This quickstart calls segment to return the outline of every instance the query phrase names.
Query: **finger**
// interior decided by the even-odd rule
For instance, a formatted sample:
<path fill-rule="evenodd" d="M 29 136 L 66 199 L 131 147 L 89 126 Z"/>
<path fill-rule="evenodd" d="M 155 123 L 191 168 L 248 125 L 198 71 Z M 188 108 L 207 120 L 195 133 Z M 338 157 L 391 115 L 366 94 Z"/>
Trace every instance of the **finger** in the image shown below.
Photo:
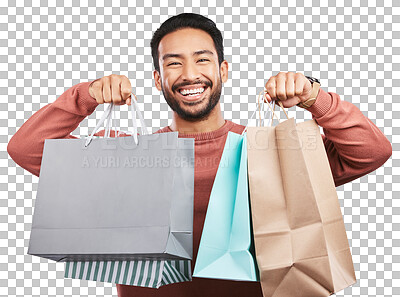
<path fill-rule="evenodd" d="M 270 95 L 269 94 L 265 94 L 264 97 L 266 99 L 267 99 L 268 102 L 271 103 L 272 99 Z M 265 100 L 263 101 L 265 102 Z"/>
<path fill-rule="evenodd" d="M 126 101 L 127 106 L 128 105 L 131 105 L 131 98 L 129 97 Z"/>
<path fill-rule="evenodd" d="M 94 96 L 98 104 L 104 104 L 103 92 L 101 87 L 93 87 L 92 90 Z"/>
<path fill-rule="evenodd" d="M 130 81 L 126 76 L 124 76 L 122 77 L 121 86 L 121 90 L 120 88 L 122 100 L 127 100 L 130 96 L 132 91 L 130 90 L 132 89 Z"/>
<path fill-rule="evenodd" d="M 286 96 L 288 99 L 294 97 L 295 91 L 295 75 L 293 72 L 289 72 L 288 74 L 287 72 L 286 87 Z"/>
<path fill-rule="evenodd" d="M 89 86 L 89 92 L 90 96 L 94 98 L 95 100 L 95 97 L 93 93 L 92 92 L 94 88 L 102 87 L 101 86 L 101 82 L 99 82 L 100 78 L 98 79 L 97 79 L 91 82 L 91 84 Z"/>
<path fill-rule="evenodd" d="M 298 76 L 296 73 L 295 88 L 295 96 L 297 96 L 297 97 L 303 94 L 304 86 L 304 80 L 302 78 L 300 73 L 298 73 Z"/>
<path fill-rule="evenodd" d="M 121 81 L 120 77 L 116 75 L 112 75 L 110 78 L 111 82 L 111 92 L 112 102 L 118 105 L 120 104 L 122 100 L 121 95 L 120 88 Z"/>
<path fill-rule="evenodd" d="M 273 99 L 276 98 L 276 76 L 275 78 L 274 76 L 270 78 L 266 84 L 265 88 L 268 93 L 268 94 L 272 100 Z"/>
<path fill-rule="evenodd" d="M 111 95 L 111 89 L 110 78 L 108 77 L 106 77 L 103 84 L 103 94 L 104 102 L 107 103 L 111 103 L 112 98 Z"/>
<path fill-rule="evenodd" d="M 280 73 L 277 75 L 276 82 L 276 98 L 280 100 L 285 100 L 287 99 L 286 92 L 286 76 L 284 73 Z"/>
<path fill-rule="evenodd" d="M 308 92 L 312 92 L 312 85 L 310 81 L 304 76 L 303 82 L 304 80 L 303 94 L 307 93 Z"/>

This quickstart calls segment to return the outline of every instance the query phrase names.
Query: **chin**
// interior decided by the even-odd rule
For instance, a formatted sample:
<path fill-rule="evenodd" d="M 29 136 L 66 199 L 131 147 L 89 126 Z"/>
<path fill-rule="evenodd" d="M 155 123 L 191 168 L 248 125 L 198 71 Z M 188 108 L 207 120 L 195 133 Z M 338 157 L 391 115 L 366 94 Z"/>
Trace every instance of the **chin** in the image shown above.
<path fill-rule="evenodd" d="M 207 104 L 209 98 L 203 98 L 203 99 L 196 101 L 190 101 L 192 102 L 184 101 L 182 99 L 181 103 L 185 106 L 197 106 L 201 104 Z"/>

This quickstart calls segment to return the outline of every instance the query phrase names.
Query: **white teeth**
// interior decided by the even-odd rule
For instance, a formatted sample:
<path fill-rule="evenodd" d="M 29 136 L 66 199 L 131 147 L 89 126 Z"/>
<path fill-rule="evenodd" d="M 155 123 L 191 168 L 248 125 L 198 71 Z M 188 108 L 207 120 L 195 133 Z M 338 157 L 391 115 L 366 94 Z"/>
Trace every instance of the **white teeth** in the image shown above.
<path fill-rule="evenodd" d="M 204 88 L 199 88 L 197 89 L 189 89 L 191 90 L 184 89 L 180 90 L 180 93 L 183 95 L 191 94 L 202 93 L 204 92 Z"/>

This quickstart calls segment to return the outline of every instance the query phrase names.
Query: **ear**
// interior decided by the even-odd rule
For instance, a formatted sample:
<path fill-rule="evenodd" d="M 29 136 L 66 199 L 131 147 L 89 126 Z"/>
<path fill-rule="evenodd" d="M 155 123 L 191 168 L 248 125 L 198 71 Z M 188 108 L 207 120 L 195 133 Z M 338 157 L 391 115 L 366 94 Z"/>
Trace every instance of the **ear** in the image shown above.
<path fill-rule="evenodd" d="M 159 73 L 156 69 L 155 71 L 154 69 L 153 74 L 155 82 L 155 84 L 156 88 L 160 91 L 162 90 L 161 85 L 161 78 Z"/>
<path fill-rule="evenodd" d="M 223 83 L 227 82 L 228 78 L 228 63 L 225 59 L 221 64 L 220 68 L 221 78 L 221 79 Z"/>

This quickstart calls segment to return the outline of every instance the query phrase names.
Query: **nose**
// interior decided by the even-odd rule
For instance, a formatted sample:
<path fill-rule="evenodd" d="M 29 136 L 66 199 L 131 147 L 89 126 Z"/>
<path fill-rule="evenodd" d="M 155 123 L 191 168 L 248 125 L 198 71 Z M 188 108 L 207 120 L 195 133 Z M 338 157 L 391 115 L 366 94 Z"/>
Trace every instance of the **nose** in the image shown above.
<path fill-rule="evenodd" d="M 200 73 L 198 70 L 198 69 L 194 63 L 189 62 L 184 64 L 182 72 L 182 79 L 186 81 L 192 81 L 196 80 L 200 78 Z"/>

